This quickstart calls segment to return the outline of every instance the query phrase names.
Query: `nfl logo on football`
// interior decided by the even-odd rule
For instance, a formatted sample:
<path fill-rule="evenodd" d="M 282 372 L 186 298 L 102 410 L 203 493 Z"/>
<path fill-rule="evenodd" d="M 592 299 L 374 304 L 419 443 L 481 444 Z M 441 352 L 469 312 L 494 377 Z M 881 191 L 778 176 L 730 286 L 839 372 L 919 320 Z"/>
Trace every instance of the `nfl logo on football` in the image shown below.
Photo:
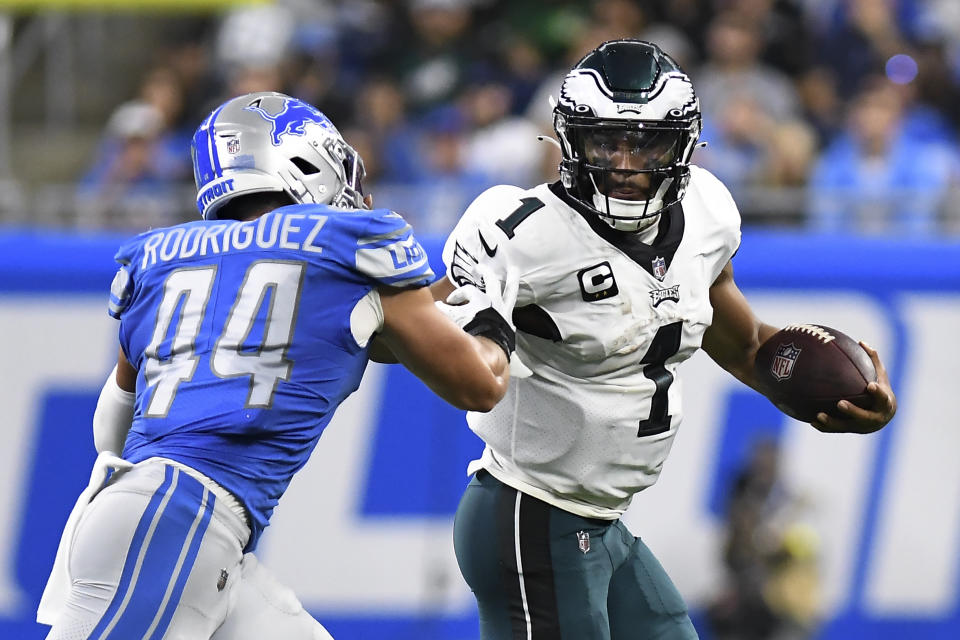
<path fill-rule="evenodd" d="M 238 138 L 234 137 L 235 138 L 230 138 L 227 142 L 227 149 L 229 154 L 234 155 L 238 153 L 240 149 L 240 142 Z"/>
<path fill-rule="evenodd" d="M 774 377 L 778 380 L 783 380 L 789 378 L 792 374 L 795 363 L 802 349 L 795 347 L 793 343 L 779 345 L 771 365 L 771 371 Z"/>
<path fill-rule="evenodd" d="M 663 257 L 657 256 L 652 262 L 653 275 L 659 280 L 662 281 L 666 274 L 666 266 L 665 261 Z"/>

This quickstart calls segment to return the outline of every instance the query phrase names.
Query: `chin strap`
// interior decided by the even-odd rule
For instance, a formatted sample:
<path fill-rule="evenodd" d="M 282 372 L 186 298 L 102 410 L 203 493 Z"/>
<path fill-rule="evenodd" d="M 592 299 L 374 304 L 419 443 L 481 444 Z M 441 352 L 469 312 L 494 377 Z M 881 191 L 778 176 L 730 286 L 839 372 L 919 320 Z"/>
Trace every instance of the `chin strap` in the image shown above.
<path fill-rule="evenodd" d="M 664 179 L 652 199 L 637 201 L 620 199 L 604 195 L 597 186 L 594 177 L 590 174 L 590 181 L 594 188 L 594 193 L 592 199 L 593 206 L 603 221 L 615 229 L 622 231 L 636 232 L 648 228 L 659 219 L 659 215 L 663 207 L 663 199 L 673 182 L 673 178 Z"/>
<path fill-rule="evenodd" d="M 657 224 L 660 219 L 660 213 L 639 219 L 628 220 L 599 216 L 601 220 L 617 231 L 626 232 L 636 234 L 641 234 L 649 230 L 656 228 Z"/>

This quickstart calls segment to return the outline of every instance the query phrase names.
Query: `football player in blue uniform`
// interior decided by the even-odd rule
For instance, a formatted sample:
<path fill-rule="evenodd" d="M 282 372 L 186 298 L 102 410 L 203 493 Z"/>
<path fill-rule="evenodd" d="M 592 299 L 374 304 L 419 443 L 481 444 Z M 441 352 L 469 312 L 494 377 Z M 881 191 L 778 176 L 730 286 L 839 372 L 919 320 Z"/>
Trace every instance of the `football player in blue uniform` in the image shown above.
<path fill-rule="evenodd" d="M 108 312 L 119 320 L 119 362 L 103 388 L 94 420 L 95 445 L 101 453 L 91 484 L 72 513 L 38 619 L 52 625 L 52 639 L 212 638 L 329 638 L 287 589 L 275 583 L 251 555 L 290 479 L 306 462 L 338 405 L 357 388 L 375 343 L 390 351 L 439 395 L 459 408 L 487 411 L 505 394 L 514 334 L 509 322 L 512 293 L 488 278 L 485 293 L 475 288 L 458 296 L 467 303 L 443 314 L 426 287 L 434 279 L 424 251 L 406 221 L 388 209 L 373 209 L 361 189 L 363 162 L 318 109 L 280 93 L 255 93 L 230 100 L 211 113 L 194 135 L 192 148 L 201 220 L 146 232 L 119 248 Z"/>

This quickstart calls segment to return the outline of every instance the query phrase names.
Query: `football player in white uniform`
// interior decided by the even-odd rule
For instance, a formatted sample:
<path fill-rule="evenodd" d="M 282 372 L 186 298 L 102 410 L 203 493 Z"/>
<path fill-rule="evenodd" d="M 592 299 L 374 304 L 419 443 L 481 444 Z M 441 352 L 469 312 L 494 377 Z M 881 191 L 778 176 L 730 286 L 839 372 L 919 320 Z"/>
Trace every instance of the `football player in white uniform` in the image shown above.
<path fill-rule="evenodd" d="M 730 261 L 740 242 L 739 213 L 727 189 L 708 171 L 689 164 L 702 127 L 699 104 L 689 77 L 654 44 L 633 40 L 609 41 L 585 56 L 564 79 L 553 117 L 561 148 L 560 181 L 526 190 L 510 186 L 491 187 L 470 205 L 443 249 L 448 276 L 433 285 L 434 297 L 442 301 L 455 287 L 471 283 L 478 261 L 502 278 L 509 270 L 519 272 L 519 292 L 513 316 L 517 330 L 517 354 L 532 375 L 512 378 L 506 397 L 488 414 L 468 413 L 469 426 L 487 443 L 481 458 L 468 467 L 475 474 L 459 505 L 455 526 L 456 552 L 462 573 L 478 599 L 482 639 L 676 639 L 697 637 L 680 594 L 649 549 L 619 521 L 634 495 L 656 481 L 683 416 L 678 366 L 701 346 L 722 367 L 751 387 L 755 351 L 777 329 L 758 320 L 734 281 Z M 895 412 L 895 398 L 877 354 L 865 346 L 879 372 L 879 381 L 869 387 L 874 403 L 868 410 L 848 406 L 844 423 L 822 414 L 816 426 L 825 431 L 872 432 L 887 423 Z"/>

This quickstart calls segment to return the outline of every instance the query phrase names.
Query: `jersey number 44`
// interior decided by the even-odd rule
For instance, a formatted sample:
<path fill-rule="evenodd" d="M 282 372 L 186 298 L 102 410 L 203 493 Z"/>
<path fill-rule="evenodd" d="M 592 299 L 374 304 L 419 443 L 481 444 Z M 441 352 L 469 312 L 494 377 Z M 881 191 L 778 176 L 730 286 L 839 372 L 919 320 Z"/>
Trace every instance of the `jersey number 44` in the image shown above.
<path fill-rule="evenodd" d="M 221 333 L 216 342 L 209 359 L 211 372 L 219 378 L 250 376 L 250 385 L 245 404 L 246 408 L 270 408 L 278 381 L 289 379 L 293 363 L 286 357 L 294 332 L 306 264 L 301 261 L 256 261 L 248 267 Z M 196 346 L 216 276 L 217 265 L 176 269 L 166 280 L 151 339 L 144 352 L 145 361 L 144 374 L 147 385 L 154 389 L 144 412 L 145 417 L 165 417 L 169 411 L 180 383 L 193 379 L 200 359 L 196 352 Z M 247 342 L 265 303 L 267 307 L 260 344 L 252 348 Z M 167 355 L 160 355 L 161 346 L 167 343 L 171 324 L 177 322 Z"/>

